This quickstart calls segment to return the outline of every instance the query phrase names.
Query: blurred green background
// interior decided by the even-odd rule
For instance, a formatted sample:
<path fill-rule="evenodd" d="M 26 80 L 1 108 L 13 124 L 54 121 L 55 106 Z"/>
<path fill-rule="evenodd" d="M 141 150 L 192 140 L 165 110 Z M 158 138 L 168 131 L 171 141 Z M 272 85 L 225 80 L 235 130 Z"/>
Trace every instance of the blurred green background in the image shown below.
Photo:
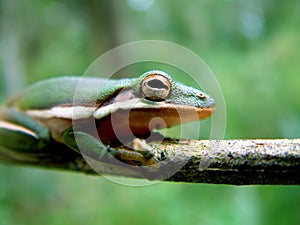
<path fill-rule="evenodd" d="M 296 138 L 300 136 L 300 1 L 296 0 L 285 1 L 275 0 L 202 0 L 185 2 L 177 0 L 158 0 L 66 1 L 17 1 L 1 0 L 0 5 L 0 49 L 1 53 L 0 76 L 0 101 L 32 82 L 51 77 L 69 74 L 81 75 L 96 58 L 108 50 L 121 44 L 138 40 L 153 39 L 169 41 L 185 46 L 202 57 L 216 75 L 224 94 L 227 110 L 227 127 L 225 138 Z M 0 225 L 21 224 L 197 224 L 213 225 L 268 224 L 300 224 L 300 187 L 266 186 L 237 187 L 221 185 L 165 183 L 144 187 L 133 187 L 123 186 L 98 177 L 59 171 L 51 171 L 1 164 L 0 169 Z"/>

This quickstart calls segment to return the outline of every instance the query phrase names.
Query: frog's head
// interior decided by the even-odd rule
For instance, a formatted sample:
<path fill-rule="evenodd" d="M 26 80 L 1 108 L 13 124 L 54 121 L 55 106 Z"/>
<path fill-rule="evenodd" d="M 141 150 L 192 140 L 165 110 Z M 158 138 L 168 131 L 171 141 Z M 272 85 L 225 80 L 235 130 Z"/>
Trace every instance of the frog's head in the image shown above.
<path fill-rule="evenodd" d="M 145 103 L 148 99 L 148 104 L 166 105 L 180 107 L 186 107 L 188 111 L 189 107 L 191 107 L 195 110 L 199 112 L 199 120 L 207 117 L 204 112 L 210 111 L 210 115 L 214 109 L 215 104 L 214 99 L 202 91 L 185 85 L 178 82 L 174 81 L 172 77 L 163 71 L 154 70 L 145 73 L 141 76 L 139 78 L 137 82 L 139 84 L 133 85 L 135 88 L 140 90 L 135 90 L 136 95 L 140 95 L 140 97 L 144 98 Z"/>
<path fill-rule="evenodd" d="M 158 70 L 154 70 L 145 73 L 138 78 L 130 80 L 115 96 L 115 97 L 97 110 L 94 115 L 96 119 L 100 119 L 110 114 L 115 114 L 119 121 L 123 121 L 125 118 L 129 118 L 129 124 L 134 133 L 141 133 L 145 132 L 145 129 L 158 129 L 206 118 L 212 115 L 215 107 L 214 99 L 202 91 L 185 85 L 178 82 L 174 81 L 172 77 L 166 73 Z M 127 114 L 127 117 L 122 117 L 123 114 Z M 154 117 L 160 119 L 157 119 L 153 122 Z"/>

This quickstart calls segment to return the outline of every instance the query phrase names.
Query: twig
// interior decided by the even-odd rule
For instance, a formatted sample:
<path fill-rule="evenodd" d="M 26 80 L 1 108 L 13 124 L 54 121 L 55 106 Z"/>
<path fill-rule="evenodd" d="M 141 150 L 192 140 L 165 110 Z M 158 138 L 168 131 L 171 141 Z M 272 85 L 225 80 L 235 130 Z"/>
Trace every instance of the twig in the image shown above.
<path fill-rule="evenodd" d="M 130 177 L 143 178 L 181 182 L 226 184 L 241 185 L 259 184 L 263 185 L 267 184 L 272 185 L 300 185 L 300 139 L 277 139 L 275 140 L 221 140 L 217 141 L 201 140 L 185 140 L 179 141 L 167 140 L 160 144 L 152 144 L 161 158 L 160 168 L 147 168 L 135 166 L 130 166 L 108 157 L 109 163 L 99 162 L 88 158 L 84 158 L 79 154 L 67 149 L 62 145 L 54 145 L 49 148 L 44 150 L 42 155 L 32 155 L 26 160 L 13 156 L 0 156 L 0 161 L 12 163 L 43 166 L 43 167 L 77 171 L 92 174 L 96 173 L 94 169 L 103 174 Z"/>

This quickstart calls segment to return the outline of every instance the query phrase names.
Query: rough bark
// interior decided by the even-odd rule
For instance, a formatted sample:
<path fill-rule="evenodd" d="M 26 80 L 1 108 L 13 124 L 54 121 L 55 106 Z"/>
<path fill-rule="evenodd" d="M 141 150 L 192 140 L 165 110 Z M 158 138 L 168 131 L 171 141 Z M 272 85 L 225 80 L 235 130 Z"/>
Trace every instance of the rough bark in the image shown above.
<path fill-rule="evenodd" d="M 61 145 L 54 145 L 44 150 L 42 155 L 31 155 L 27 160 L 21 159 L 15 156 L 0 155 L 0 161 L 17 164 L 39 166 L 50 168 L 68 170 L 92 174 L 96 174 L 95 169 L 101 174 L 130 177 L 134 177 L 138 179 L 145 178 L 153 180 L 163 180 L 176 182 L 207 183 L 241 185 L 253 185 L 257 184 L 262 185 L 300 185 L 300 139 L 283 139 L 269 140 L 257 139 L 255 140 L 220 140 L 216 141 L 202 140 L 166 140 L 160 144 L 152 144 L 161 159 L 159 168 L 150 167 L 130 166 L 108 157 L 105 162 L 100 162 L 83 157 L 79 154 L 68 149 Z"/>

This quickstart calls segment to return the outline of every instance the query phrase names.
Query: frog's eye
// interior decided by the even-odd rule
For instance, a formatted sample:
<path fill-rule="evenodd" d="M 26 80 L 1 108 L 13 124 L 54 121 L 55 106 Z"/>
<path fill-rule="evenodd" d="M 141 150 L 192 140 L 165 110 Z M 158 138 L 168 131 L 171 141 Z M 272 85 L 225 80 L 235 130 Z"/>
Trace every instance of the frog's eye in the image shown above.
<path fill-rule="evenodd" d="M 157 101 L 162 101 L 166 99 L 170 91 L 170 84 L 169 80 L 165 77 L 161 75 L 157 74 L 152 74 L 144 78 L 144 79 L 142 83 L 142 88 L 141 88 L 144 95 L 147 99 Z"/>

